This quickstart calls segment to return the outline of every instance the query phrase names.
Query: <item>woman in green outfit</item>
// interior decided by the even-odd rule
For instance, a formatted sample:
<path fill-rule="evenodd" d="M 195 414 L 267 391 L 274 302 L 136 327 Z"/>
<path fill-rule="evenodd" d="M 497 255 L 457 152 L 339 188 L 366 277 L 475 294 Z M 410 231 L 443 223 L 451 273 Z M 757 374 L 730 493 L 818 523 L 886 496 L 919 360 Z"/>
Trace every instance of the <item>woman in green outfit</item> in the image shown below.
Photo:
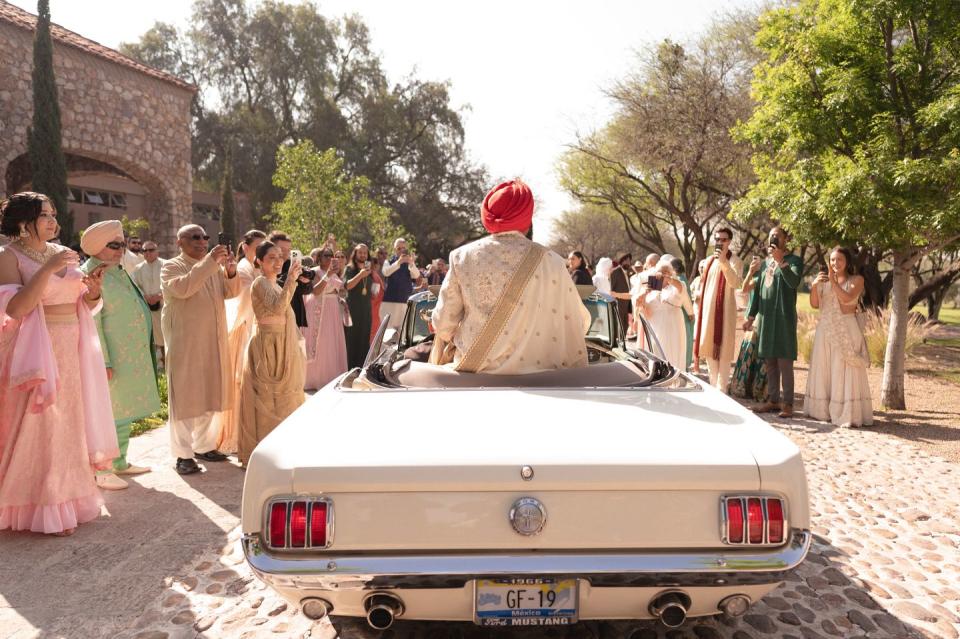
<path fill-rule="evenodd" d="M 372 318 L 371 292 L 370 288 L 372 281 L 368 279 L 371 273 L 368 247 L 364 244 L 357 244 L 350 255 L 349 262 L 344 274 L 347 292 L 347 302 L 352 320 L 352 325 L 344 328 L 346 342 L 348 367 L 352 368 L 362 366 L 369 349 Z"/>
<path fill-rule="evenodd" d="M 94 224 L 85 231 L 81 239 L 81 249 L 91 257 L 81 267 L 82 272 L 91 273 L 101 264 L 105 265 L 102 288 L 103 308 L 94 318 L 98 331 L 108 376 L 110 394 L 120 453 L 113 463 L 113 473 L 98 473 L 97 483 L 102 489 L 116 490 L 126 488 L 128 483 L 116 475 L 130 475 L 148 472 L 149 468 L 131 465 L 126 458 L 132 422 L 151 415 L 161 409 L 155 370 L 151 312 L 141 293 L 120 264 L 126 248 L 121 223 L 115 219 Z"/>
<path fill-rule="evenodd" d="M 757 352 L 758 332 L 754 330 L 744 334 L 740 347 L 729 389 L 729 395 L 759 402 L 765 399 L 767 387 L 767 379 L 763 361 L 759 357 Z M 749 309 L 755 296 L 758 279 L 757 275 L 763 262 L 759 257 L 755 256 L 751 262 L 744 277 L 741 291 L 748 296 L 747 309 Z"/>
<path fill-rule="evenodd" d="M 758 412 L 771 412 L 780 409 L 779 416 L 786 418 L 793 417 L 794 376 L 793 365 L 797 355 L 797 313 L 796 309 L 797 289 L 801 281 L 803 266 L 802 259 L 787 252 L 788 235 L 780 226 L 770 232 L 770 243 L 765 267 L 760 274 L 756 293 L 752 299 L 744 329 L 750 331 L 756 322 L 758 356 L 764 361 L 768 384 L 767 400 L 754 410 Z"/>

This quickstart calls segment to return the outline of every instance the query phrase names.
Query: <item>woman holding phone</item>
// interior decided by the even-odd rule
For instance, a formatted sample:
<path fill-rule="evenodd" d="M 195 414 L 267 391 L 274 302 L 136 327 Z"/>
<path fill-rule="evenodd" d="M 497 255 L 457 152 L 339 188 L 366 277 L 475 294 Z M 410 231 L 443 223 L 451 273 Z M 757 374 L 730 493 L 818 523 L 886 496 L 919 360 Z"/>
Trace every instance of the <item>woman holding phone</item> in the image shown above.
<path fill-rule="evenodd" d="M 685 286 L 680 280 L 672 264 L 674 257 L 668 254 L 661 257 L 654 269 L 645 272 L 641 278 L 636 297 L 638 310 L 649 322 L 661 346 L 668 361 L 679 371 L 686 371 L 687 351 L 686 330 L 683 315 L 684 310 L 692 315 L 693 307 Z M 652 345 L 646 345 L 647 350 L 653 350 Z"/>
<path fill-rule="evenodd" d="M 59 233 L 55 209 L 48 197 L 34 192 L 17 193 L 0 205 L 0 232 L 13 241 L 0 250 L 0 529 L 27 530 L 61 536 L 72 534 L 78 524 L 98 518 L 103 501 L 94 479 L 94 470 L 109 469 L 119 453 L 104 361 L 93 317 L 102 305 L 101 293 L 104 268 L 98 268 L 85 275 L 79 270 L 76 252 L 50 242 Z"/>
<path fill-rule="evenodd" d="M 348 265 L 344 273 L 344 279 L 347 292 L 347 301 L 353 325 L 344 327 L 347 352 L 348 367 L 353 368 L 362 366 L 370 346 L 370 336 L 372 321 L 371 289 L 374 282 L 371 278 L 371 266 L 369 260 L 369 250 L 366 244 L 356 244 L 350 255 Z"/>
<path fill-rule="evenodd" d="M 315 279 L 312 293 L 304 299 L 307 312 L 308 327 L 300 327 L 306 342 L 307 363 L 305 383 L 305 390 L 318 390 L 336 377 L 347 370 L 347 358 L 340 296 L 344 293 L 343 283 L 339 277 L 340 266 L 332 248 L 327 246 L 313 251 L 317 268 L 317 275 Z"/>

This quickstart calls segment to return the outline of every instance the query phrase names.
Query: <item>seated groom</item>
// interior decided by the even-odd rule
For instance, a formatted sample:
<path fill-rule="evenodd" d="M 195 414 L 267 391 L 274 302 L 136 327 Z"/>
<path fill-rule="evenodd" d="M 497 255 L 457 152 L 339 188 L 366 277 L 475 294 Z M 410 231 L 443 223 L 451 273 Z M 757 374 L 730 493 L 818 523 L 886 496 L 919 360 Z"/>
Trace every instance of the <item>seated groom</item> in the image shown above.
<path fill-rule="evenodd" d="M 450 252 L 449 267 L 431 320 L 439 343 L 445 341 L 455 345 L 454 366 L 457 371 L 499 374 L 521 374 L 587 365 L 584 337 L 590 325 L 590 317 L 569 275 L 564 258 L 525 237 L 531 227 L 534 207 L 533 194 L 520 179 L 498 185 L 484 199 L 481 211 L 482 224 L 492 234 Z"/>

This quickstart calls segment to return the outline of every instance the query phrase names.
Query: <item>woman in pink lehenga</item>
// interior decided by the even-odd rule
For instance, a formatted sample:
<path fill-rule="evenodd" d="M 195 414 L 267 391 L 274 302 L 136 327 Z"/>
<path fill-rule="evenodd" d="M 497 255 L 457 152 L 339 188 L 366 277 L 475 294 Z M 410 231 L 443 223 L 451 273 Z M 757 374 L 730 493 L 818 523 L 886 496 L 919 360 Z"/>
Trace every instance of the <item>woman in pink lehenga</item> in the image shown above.
<path fill-rule="evenodd" d="M 104 362 L 92 313 L 99 310 L 103 270 L 97 269 L 86 277 L 78 268 L 78 256 L 67 248 L 47 242 L 57 235 L 56 211 L 47 197 L 36 193 L 18 193 L 0 207 L 0 232 L 14 241 L 0 250 L 0 529 L 27 530 L 58 535 L 70 535 L 78 524 L 98 518 L 102 499 L 94 480 L 94 469 L 109 469 L 118 449 Z"/>
<path fill-rule="evenodd" d="M 312 294 L 305 297 L 305 304 L 308 320 L 308 327 L 301 329 L 306 342 L 307 364 L 305 383 L 305 390 L 317 390 L 347 370 L 347 358 L 342 315 L 339 298 L 343 289 L 343 282 L 337 274 L 340 266 L 332 248 L 326 247 L 319 253 L 317 273 L 323 275 L 317 278 Z"/>

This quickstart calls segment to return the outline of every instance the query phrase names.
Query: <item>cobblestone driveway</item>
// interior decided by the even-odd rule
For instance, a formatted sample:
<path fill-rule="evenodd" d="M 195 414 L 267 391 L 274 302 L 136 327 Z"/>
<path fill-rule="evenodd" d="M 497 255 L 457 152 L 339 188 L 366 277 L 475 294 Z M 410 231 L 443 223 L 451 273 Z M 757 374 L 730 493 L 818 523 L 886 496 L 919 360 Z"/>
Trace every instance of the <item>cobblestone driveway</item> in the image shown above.
<path fill-rule="evenodd" d="M 383 637 L 541 637 L 728 638 L 775 637 L 959 637 L 960 633 L 960 496 L 957 465 L 938 459 L 894 438 L 864 430 L 845 430 L 798 419 L 791 424 L 773 423 L 802 448 L 809 477 L 815 541 L 810 556 L 795 576 L 738 620 L 692 620 L 679 630 L 669 631 L 652 622 L 583 623 L 571 629 L 529 630 L 486 632 L 470 624 L 398 623 Z M 239 554 L 236 529 L 221 553 L 210 553 L 167 584 L 166 590 L 121 637 L 140 639 L 211 637 L 375 637 L 363 622 L 347 619 L 311 623 L 254 579 Z"/>

